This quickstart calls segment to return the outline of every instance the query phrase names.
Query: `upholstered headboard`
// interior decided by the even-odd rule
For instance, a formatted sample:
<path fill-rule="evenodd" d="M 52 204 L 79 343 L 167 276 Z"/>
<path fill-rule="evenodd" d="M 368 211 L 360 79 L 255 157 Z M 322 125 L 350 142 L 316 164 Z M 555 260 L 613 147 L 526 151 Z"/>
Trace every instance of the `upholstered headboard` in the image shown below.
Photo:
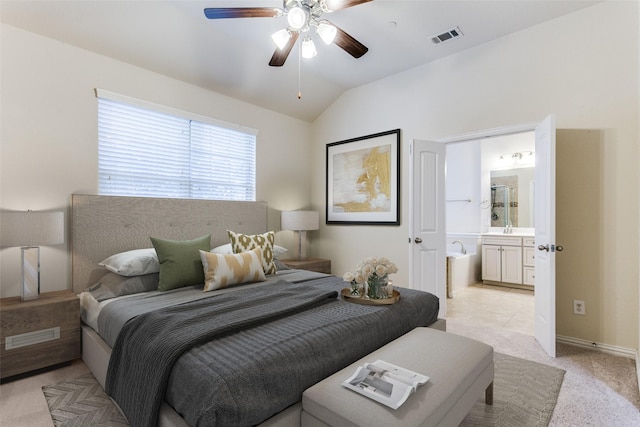
<path fill-rule="evenodd" d="M 122 251 L 152 247 L 149 236 L 175 240 L 192 239 L 211 234 L 211 247 L 229 243 L 227 229 L 247 234 L 259 234 L 267 231 L 267 204 L 263 202 L 246 202 L 105 196 L 73 194 L 71 202 L 72 211 L 71 240 L 73 291 L 78 293 L 108 272 L 97 264 L 109 256 Z"/>

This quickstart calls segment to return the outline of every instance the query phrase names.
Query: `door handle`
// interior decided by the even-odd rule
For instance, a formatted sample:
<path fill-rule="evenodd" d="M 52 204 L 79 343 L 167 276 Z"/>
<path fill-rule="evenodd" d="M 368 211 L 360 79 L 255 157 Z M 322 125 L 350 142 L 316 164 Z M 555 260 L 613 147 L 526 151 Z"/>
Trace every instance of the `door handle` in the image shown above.
<path fill-rule="evenodd" d="M 550 252 L 548 251 L 555 252 L 562 252 L 563 250 L 563 246 L 559 245 L 555 246 L 556 245 L 551 245 L 551 246 L 547 244 L 548 245 L 539 245 L 537 250 L 544 251 Z"/>
<path fill-rule="evenodd" d="M 418 237 L 419 238 L 415 238 L 414 241 L 417 245 L 418 244 L 422 243 L 422 239 Z"/>

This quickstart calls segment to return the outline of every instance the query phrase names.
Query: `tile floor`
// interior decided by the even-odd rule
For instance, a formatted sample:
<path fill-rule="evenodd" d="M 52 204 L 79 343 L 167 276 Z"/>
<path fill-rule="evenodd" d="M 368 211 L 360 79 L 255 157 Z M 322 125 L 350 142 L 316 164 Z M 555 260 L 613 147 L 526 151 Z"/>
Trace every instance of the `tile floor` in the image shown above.
<path fill-rule="evenodd" d="M 472 322 L 476 325 L 508 330 L 528 335 L 534 335 L 535 328 L 534 317 L 534 296 L 533 291 L 477 283 L 457 291 L 453 297 L 447 299 L 447 318 L 454 318 Z"/>

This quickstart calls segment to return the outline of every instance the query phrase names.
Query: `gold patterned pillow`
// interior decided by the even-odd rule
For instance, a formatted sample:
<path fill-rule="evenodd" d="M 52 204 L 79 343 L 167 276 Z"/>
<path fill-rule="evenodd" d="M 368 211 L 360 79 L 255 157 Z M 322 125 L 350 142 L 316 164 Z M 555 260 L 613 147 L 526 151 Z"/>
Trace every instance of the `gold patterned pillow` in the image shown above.
<path fill-rule="evenodd" d="M 262 265 L 262 253 L 261 249 L 257 248 L 256 249 L 238 254 L 217 254 L 200 250 L 200 255 L 203 266 L 205 281 L 203 291 L 209 291 L 224 288 L 231 285 L 245 283 L 257 282 L 266 280 Z"/>
<path fill-rule="evenodd" d="M 228 230 L 229 239 L 234 253 L 237 254 L 258 248 L 262 249 L 262 261 L 263 269 L 265 274 L 275 274 L 277 271 L 275 264 L 273 261 L 274 256 L 273 253 L 275 235 L 273 231 L 257 235 L 246 235 Z"/>

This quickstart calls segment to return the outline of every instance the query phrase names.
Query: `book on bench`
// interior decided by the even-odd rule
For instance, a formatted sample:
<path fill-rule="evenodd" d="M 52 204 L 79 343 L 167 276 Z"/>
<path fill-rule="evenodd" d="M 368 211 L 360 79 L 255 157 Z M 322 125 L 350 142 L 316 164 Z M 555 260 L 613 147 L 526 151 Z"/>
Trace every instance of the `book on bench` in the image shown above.
<path fill-rule="evenodd" d="M 394 409 L 399 408 L 417 388 L 428 381 L 429 377 L 417 373 L 381 360 L 378 360 L 372 363 L 367 363 L 357 368 L 354 374 L 342 383 L 343 386 L 385 405 Z"/>

